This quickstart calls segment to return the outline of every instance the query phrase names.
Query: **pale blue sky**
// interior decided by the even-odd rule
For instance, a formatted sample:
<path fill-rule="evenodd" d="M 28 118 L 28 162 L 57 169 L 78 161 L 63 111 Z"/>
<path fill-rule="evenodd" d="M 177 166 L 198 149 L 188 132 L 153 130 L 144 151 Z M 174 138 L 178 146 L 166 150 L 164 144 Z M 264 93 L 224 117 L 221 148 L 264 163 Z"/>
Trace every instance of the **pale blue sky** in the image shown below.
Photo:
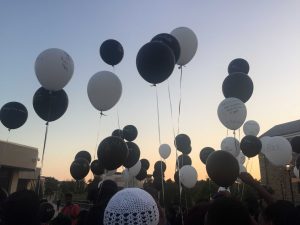
<path fill-rule="evenodd" d="M 142 152 L 141 156 L 150 159 L 152 171 L 154 162 L 159 159 L 156 115 L 155 90 L 138 75 L 135 64 L 136 55 L 140 47 L 158 33 L 171 32 L 175 27 L 184 26 L 191 28 L 198 36 L 198 50 L 194 58 L 184 69 L 182 100 L 181 131 L 191 136 L 193 150 L 191 154 L 193 162 L 201 178 L 207 176 L 198 156 L 200 149 L 206 146 L 211 146 L 218 149 L 222 140 L 226 135 L 226 130 L 219 121 L 216 112 L 218 105 L 223 99 L 221 85 L 227 74 L 227 65 L 233 58 L 244 57 L 250 64 L 250 75 L 254 83 L 254 94 L 246 105 L 248 110 L 248 118 L 259 121 L 263 132 L 276 124 L 299 119 L 300 109 L 300 93 L 299 89 L 300 75 L 300 0 L 288 0 L 242 1 L 238 0 L 200 1 L 159 0 L 145 1 L 138 0 L 124 1 L 90 1 L 68 0 L 28 1 L 0 0 L 0 106 L 9 101 L 19 101 L 26 105 L 29 115 L 27 123 L 19 129 L 11 132 L 10 141 L 41 148 L 43 140 L 45 122 L 36 115 L 32 106 L 32 96 L 40 86 L 34 74 L 34 63 L 38 54 L 45 49 L 54 47 L 63 49 L 71 55 L 75 64 L 75 72 L 72 79 L 65 89 L 69 97 L 69 108 L 62 118 L 50 124 L 44 174 L 55 176 L 60 179 L 70 178 L 69 166 L 77 151 L 84 149 L 94 153 L 98 126 L 98 114 L 88 100 L 86 88 L 89 79 L 95 72 L 113 69 L 101 61 L 98 50 L 101 43 L 108 38 L 116 39 L 123 45 L 125 53 L 123 61 L 116 67 L 116 73 L 123 83 L 123 92 L 119 105 L 121 127 L 132 123 L 139 129 L 138 143 Z M 159 87 L 162 138 L 162 142 L 169 143 L 174 150 L 172 128 L 167 91 L 167 81 Z M 100 139 L 109 135 L 117 126 L 116 108 L 112 108 L 102 120 L 100 132 Z M 177 68 L 169 79 L 172 95 L 175 117 L 177 113 L 179 86 L 179 72 Z M 174 151 L 167 161 L 168 168 L 167 173 L 169 177 L 174 175 Z M 0 125 L 0 139 L 7 139 L 7 130 Z M 173 123 L 176 128 L 178 123 L 174 119 Z"/>

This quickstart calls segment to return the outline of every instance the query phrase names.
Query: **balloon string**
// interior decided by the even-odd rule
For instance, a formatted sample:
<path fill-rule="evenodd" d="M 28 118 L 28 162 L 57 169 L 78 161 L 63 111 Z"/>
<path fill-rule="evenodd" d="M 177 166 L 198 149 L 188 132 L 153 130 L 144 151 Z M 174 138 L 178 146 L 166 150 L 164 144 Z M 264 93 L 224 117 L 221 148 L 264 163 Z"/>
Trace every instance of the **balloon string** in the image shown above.
<path fill-rule="evenodd" d="M 120 123 L 119 110 L 117 105 L 116 109 L 117 108 L 116 112 L 117 110 L 117 121 L 118 129 L 120 129 Z"/>
<path fill-rule="evenodd" d="M 173 108 L 171 99 L 171 95 L 169 81 L 168 82 L 168 93 L 169 101 L 170 111 L 172 123 L 172 127 L 174 139 L 175 139 L 175 130 L 173 122 Z"/>
<path fill-rule="evenodd" d="M 159 107 L 159 106 L 158 89 L 156 85 L 155 84 L 156 95 L 156 99 L 157 113 L 157 117 L 158 133 L 159 145 L 161 145 L 161 137 L 160 124 Z M 162 159 L 161 161 L 161 183 L 162 189 L 163 203 L 165 202 L 164 191 L 164 186 L 163 182 L 164 180 L 163 176 L 162 163 Z"/>
<path fill-rule="evenodd" d="M 185 196 L 185 201 L 186 213 L 188 216 L 188 209 L 187 196 L 187 190 L 186 188 L 184 192 Z"/>
<path fill-rule="evenodd" d="M 7 143 L 9 140 L 9 139 L 11 132 L 10 133 L 11 129 L 8 129 L 8 133 L 6 141 Z"/>
<path fill-rule="evenodd" d="M 45 154 L 46 146 L 47 141 L 48 133 L 49 122 L 47 121 L 45 125 L 46 125 L 44 139 L 43 148 L 42 155 L 41 164 L 40 173 L 38 177 L 38 185 L 37 194 L 39 195 L 41 179 L 42 172 L 44 164 L 44 158 Z"/>
<path fill-rule="evenodd" d="M 94 151 L 94 155 L 93 156 L 95 161 L 96 157 L 97 148 L 100 132 L 101 123 L 101 119 L 103 115 L 103 114 L 101 111 L 100 114 L 98 124 L 98 128 L 97 133 L 95 146 Z"/>
<path fill-rule="evenodd" d="M 238 130 L 239 134 L 238 133 L 239 136 L 239 143 L 240 141 L 240 129 Z"/>
<path fill-rule="evenodd" d="M 183 218 L 182 207 L 182 200 L 181 202 L 182 191 L 180 177 L 179 165 L 178 156 L 178 151 L 176 147 L 175 149 L 176 157 L 175 172 L 178 171 L 179 195 L 180 201 L 179 208 L 182 219 L 182 224 L 184 224 Z M 177 146 L 176 143 L 175 129 L 173 123 L 173 108 L 171 98 L 171 94 L 169 82 L 168 83 L 168 91 L 169 101 L 170 111 L 172 123 L 172 129 L 174 138 L 175 146 L 175 147 Z M 179 131 L 178 132 L 179 134 Z"/>
<path fill-rule="evenodd" d="M 226 135 L 228 138 L 228 128 L 227 131 Z"/>
<path fill-rule="evenodd" d="M 45 131 L 44 141 L 42 155 L 41 166 L 41 170 L 42 170 L 44 162 L 44 157 L 46 146 L 47 139 L 48 133 L 49 122 L 46 122 L 46 126 Z"/>
<path fill-rule="evenodd" d="M 165 193 L 164 188 L 164 179 L 163 174 L 162 163 L 163 161 L 161 157 L 161 164 L 160 162 L 161 166 L 160 165 L 161 169 L 161 178 L 162 192 L 163 202 L 163 206 L 165 206 L 165 195 L 164 191 Z"/>
<path fill-rule="evenodd" d="M 178 114 L 178 122 L 177 120 L 178 125 L 177 134 L 179 134 L 180 128 L 180 120 L 181 110 L 182 94 L 182 81 L 183 71 L 182 66 L 179 67 L 180 71 L 180 94 L 179 99 Z"/>
<path fill-rule="evenodd" d="M 238 148 L 236 140 L 236 133 L 234 129 L 233 133 L 234 137 L 235 148 L 236 152 L 238 152 Z"/>
<path fill-rule="evenodd" d="M 156 92 L 156 98 L 157 114 L 158 131 L 159 145 L 161 145 L 161 138 L 160 123 L 159 108 L 159 104 L 158 93 L 157 86 L 155 86 Z"/>

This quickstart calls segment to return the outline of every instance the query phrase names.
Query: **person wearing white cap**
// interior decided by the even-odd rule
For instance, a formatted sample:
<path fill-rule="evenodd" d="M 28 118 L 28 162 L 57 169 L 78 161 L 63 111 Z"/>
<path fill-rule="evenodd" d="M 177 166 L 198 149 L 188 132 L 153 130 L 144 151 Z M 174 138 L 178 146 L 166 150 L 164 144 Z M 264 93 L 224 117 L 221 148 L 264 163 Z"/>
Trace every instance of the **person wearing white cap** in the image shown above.
<path fill-rule="evenodd" d="M 145 191 L 141 189 L 137 188 L 127 188 L 118 192 L 112 197 L 107 206 L 105 210 L 104 215 L 103 224 L 106 225 L 157 225 L 159 222 L 159 213 L 157 205 L 155 201 L 151 195 Z"/>

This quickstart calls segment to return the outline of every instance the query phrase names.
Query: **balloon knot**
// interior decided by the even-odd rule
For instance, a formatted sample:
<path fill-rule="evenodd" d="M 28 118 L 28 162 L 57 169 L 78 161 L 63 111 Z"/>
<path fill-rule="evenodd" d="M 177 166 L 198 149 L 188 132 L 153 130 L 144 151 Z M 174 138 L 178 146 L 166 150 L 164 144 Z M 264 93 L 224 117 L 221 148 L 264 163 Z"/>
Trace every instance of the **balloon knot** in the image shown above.
<path fill-rule="evenodd" d="M 49 121 L 47 121 L 45 125 L 48 126 L 49 125 Z"/>
<path fill-rule="evenodd" d="M 100 116 L 108 116 L 104 114 L 103 111 L 100 111 Z"/>
<path fill-rule="evenodd" d="M 156 87 L 156 84 L 151 84 L 153 85 L 149 85 L 152 87 Z"/>

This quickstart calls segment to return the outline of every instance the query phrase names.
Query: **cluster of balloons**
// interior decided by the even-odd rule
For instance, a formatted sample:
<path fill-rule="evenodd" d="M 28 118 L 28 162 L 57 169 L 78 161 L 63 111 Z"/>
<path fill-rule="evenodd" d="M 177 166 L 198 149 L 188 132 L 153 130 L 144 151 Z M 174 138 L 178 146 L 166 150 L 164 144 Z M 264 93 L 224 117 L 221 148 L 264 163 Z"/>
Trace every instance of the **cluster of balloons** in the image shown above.
<path fill-rule="evenodd" d="M 72 77 L 74 72 L 74 64 L 72 59 L 70 55 L 66 52 L 60 49 L 54 48 L 50 48 L 40 53 L 37 58 L 35 62 L 35 72 L 36 76 L 42 87 L 38 89 L 35 93 L 33 97 L 33 107 L 38 116 L 42 119 L 48 122 L 54 121 L 58 119 L 66 112 L 68 105 L 68 98 L 67 93 L 62 89 L 65 87 Z"/>
<path fill-rule="evenodd" d="M 110 109 L 115 106 L 121 97 L 122 93 L 122 85 L 121 81 L 115 73 L 108 71 L 101 71 L 94 74 L 90 79 L 88 83 L 87 88 L 88 97 L 90 101 L 94 108 L 101 112 L 101 113 Z M 123 58 L 124 52 L 122 45 L 117 41 L 112 39 L 108 39 L 101 44 L 99 52 L 101 57 L 104 62 L 112 66 L 119 64 Z"/>
<path fill-rule="evenodd" d="M 190 29 L 186 27 L 179 27 L 175 29 L 169 34 L 167 33 L 162 33 L 157 35 L 148 43 L 141 47 L 137 55 L 136 59 L 136 63 L 137 69 L 142 78 L 148 82 L 154 85 L 158 84 L 164 81 L 169 78 L 173 71 L 176 64 L 182 66 L 188 63 L 194 56 L 197 50 L 198 45 L 198 41 L 196 36 L 194 32 Z"/>
<path fill-rule="evenodd" d="M 154 165 L 154 170 L 152 175 L 154 179 L 153 180 L 153 187 L 159 191 L 162 189 L 162 185 L 164 185 L 164 180 L 165 174 L 164 174 L 166 170 L 166 164 L 162 161 L 157 161 Z"/>
<path fill-rule="evenodd" d="M 174 177 L 175 182 L 179 183 L 180 182 L 183 186 L 187 188 L 191 188 L 194 187 L 197 182 L 198 176 L 196 169 L 192 166 L 192 160 L 189 156 L 188 154 L 190 153 L 192 149 L 191 145 L 191 141 L 188 135 L 184 134 L 179 134 L 175 137 L 174 144 L 176 148 L 176 149 L 182 153 L 177 159 L 176 162 L 176 168 L 178 168 L 179 169 L 175 172 Z"/>
<path fill-rule="evenodd" d="M 238 58 L 231 61 L 228 67 L 228 76 L 223 80 L 222 89 L 225 99 L 219 104 L 217 112 L 220 122 L 228 129 L 234 131 L 238 129 L 244 124 L 244 129 L 245 134 L 246 136 L 241 140 L 241 144 L 235 137 L 227 137 L 221 141 L 221 151 L 215 151 L 211 148 L 204 148 L 200 153 L 200 158 L 203 163 L 206 164 L 206 169 L 209 176 L 216 184 L 223 187 L 227 187 L 233 184 L 236 180 L 240 172 L 246 170 L 243 165 L 245 161 L 245 156 L 249 157 L 254 157 L 261 151 L 262 145 L 261 141 L 256 136 L 259 131 L 259 125 L 254 121 L 248 121 L 245 125 L 244 123 L 247 116 L 247 110 L 245 104 L 250 98 L 253 92 L 253 83 L 251 79 L 248 75 L 249 71 L 249 63 L 244 59 Z"/>
<path fill-rule="evenodd" d="M 81 180 L 85 178 L 88 174 L 90 169 L 91 157 L 90 153 L 88 151 L 82 150 L 83 151 L 79 151 L 75 156 L 74 160 L 71 164 L 70 169 L 70 173 L 72 177 L 76 180 Z"/>
<path fill-rule="evenodd" d="M 93 174 L 100 175 L 104 173 L 104 170 L 111 171 L 115 170 L 121 166 L 125 167 L 124 175 L 125 179 L 133 178 L 134 177 L 139 180 L 144 180 L 147 176 L 147 170 L 149 167 L 149 163 L 146 159 L 140 160 L 140 149 L 137 144 L 133 142 L 136 138 L 138 134 L 138 131 L 136 127 L 132 125 L 127 125 L 121 130 L 117 129 L 112 132 L 112 136 L 107 137 L 100 142 L 97 152 L 98 160 L 93 161 L 91 167 Z"/>
<path fill-rule="evenodd" d="M 218 115 L 219 119 L 223 125 L 227 128 L 231 130 L 236 130 L 242 126 L 245 121 L 247 114 L 247 110 L 245 104 L 250 98 L 253 92 L 253 83 L 251 79 L 248 75 L 249 69 L 249 65 L 247 61 L 238 57 L 229 63 L 228 70 L 229 75 L 228 75 L 223 82 L 222 87 L 223 94 L 225 98 L 219 105 L 218 110 Z"/>
<path fill-rule="evenodd" d="M 10 130 L 12 129 L 16 129 L 24 125 L 27 120 L 28 116 L 28 112 L 26 107 L 21 103 L 17 102 L 9 102 L 5 104 L 4 104 L 1 109 L 0 112 L 0 118 L 1 122 L 4 126 Z"/>
<path fill-rule="evenodd" d="M 246 170 L 243 164 L 245 163 L 245 155 L 249 158 L 253 157 L 257 155 L 261 152 L 262 148 L 262 141 L 256 137 L 258 134 L 260 129 L 259 125 L 256 121 L 250 120 L 244 124 L 243 128 L 245 135 L 241 141 L 241 143 L 234 137 L 227 137 L 222 140 L 221 145 L 221 151 L 215 151 L 212 147 L 207 147 L 203 148 L 200 152 L 200 159 L 206 166 L 207 171 L 209 176 L 214 182 L 223 187 L 227 187 L 231 185 L 236 181 L 237 177 L 240 172 L 245 172 Z M 220 164 L 222 156 L 224 161 L 221 162 L 227 164 L 228 167 L 224 166 L 222 170 L 222 164 Z M 212 156 L 212 158 L 209 157 Z"/>

